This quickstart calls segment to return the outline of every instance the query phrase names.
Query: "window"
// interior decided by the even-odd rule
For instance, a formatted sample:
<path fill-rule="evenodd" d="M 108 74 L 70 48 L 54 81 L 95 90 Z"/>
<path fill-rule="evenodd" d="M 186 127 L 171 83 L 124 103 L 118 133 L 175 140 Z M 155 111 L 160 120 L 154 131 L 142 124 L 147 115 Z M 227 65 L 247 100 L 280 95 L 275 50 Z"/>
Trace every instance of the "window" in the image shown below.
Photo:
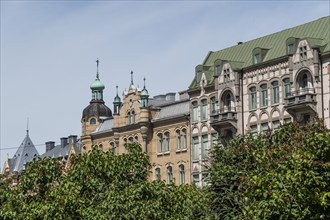
<path fill-rule="evenodd" d="M 183 164 L 182 164 L 180 165 L 179 166 L 179 184 L 181 185 L 185 183 L 185 168 Z"/>
<path fill-rule="evenodd" d="M 129 111 L 127 115 L 128 119 L 128 124 L 131 124 L 132 123 L 131 118 L 131 113 Z"/>
<path fill-rule="evenodd" d="M 195 174 L 194 176 L 193 174 L 193 183 L 197 186 L 198 186 L 200 181 L 199 174 Z"/>
<path fill-rule="evenodd" d="M 279 86 L 278 81 L 274 81 L 270 84 L 272 84 L 272 104 L 278 104 L 279 102 Z"/>
<path fill-rule="evenodd" d="M 160 168 L 156 168 L 155 171 L 155 179 L 157 180 L 161 180 L 161 172 Z"/>
<path fill-rule="evenodd" d="M 255 137 L 258 135 L 257 125 L 251 125 L 250 128 L 252 136 Z"/>
<path fill-rule="evenodd" d="M 90 121 L 91 126 L 92 125 L 96 124 L 96 119 L 95 118 L 91 118 Z"/>
<path fill-rule="evenodd" d="M 192 122 L 194 123 L 198 122 L 198 106 L 197 102 L 193 102 L 192 105 Z"/>
<path fill-rule="evenodd" d="M 230 79 L 230 70 L 229 69 L 225 69 L 224 72 L 224 82 L 228 82 Z"/>
<path fill-rule="evenodd" d="M 262 54 L 258 53 L 254 55 L 254 64 L 257 64 L 261 62 L 261 55 Z"/>
<path fill-rule="evenodd" d="M 303 90 L 304 89 L 308 88 L 308 79 L 307 74 L 303 74 L 303 75 L 300 82 L 300 86 Z"/>
<path fill-rule="evenodd" d="M 229 93 L 227 93 L 226 97 L 225 95 L 224 106 L 224 110 L 225 112 L 230 111 L 231 111 L 231 94 Z"/>
<path fill-rule="evenodd" d="M 203 121 L 207 120 L 208 116 L 207 111 L 207 100 L 205 99 L 201 101 L 202 105 L 201 113 L 201 117 Z"/>
<path fill-rule="evenodd" d="M 216 111 L 216 99 L 217 98 L 213 97 L 211 99 L 211 107 L 210 105 L 211 109 L 211 114 L 215 113 Z"/>
<path fill-rule="evenodd" d="M 280 127 L 280 121 L 278 120 L 272 122 L 272 127 L 273 131 L 278 130 Z"/>
<path fill-rule="evenodd" d="M 304 60 L 308 59 L 307 58 L 307 46 L 303 46 L 299 48 L 300 58 L 301 61 Z"/>
<path fill-rule="evenodd" d="M 248 90 L 250 90 L 250 101 L 249 99 L 250 103 L 250 110 L 255 109 L 256 109 L 257 105 L 256 89 L 256 87 L 252 87 Z"/>
<path fill-rule="evenodd" d="M 283 88 L 284 92 L 284 97 L 286 98 L 290 96 L 291 96 L 291 86 L 289 78 L 285 78 L 283 81 L 283 85 L 284 89 Z"/>
<path fill-rule="evenodd" d="M 183 134 L 183 149 L 186 149 L 187 147 L 187 130 L 185 129 L 182 130 Z"/>
<path fill-rule="evenodd" d="M 268 105 L 268 91 L 267 86 L 266 84 L 262 84 L 260 87 L 261 91 L 260 89 L 260 107 L 264 107 Z"/>
<path fill-rule="evenodd" d="M 180 130 L 178 130 L 176 131 L 177 135 L 177 150 L 180 150 L 181 148 L 181 134 Z"/>
<path fill-rule="evenodd" d="M 220 65 L 216 65 L 215 68 L 214 76 L 215 75 L 216 76 L 220 76 L 221 72 L 221 66 Z"/>
<path fill-rule="evenodd" d="M 163 150 L 163 138 L 162 134 L 158 134 L 158 153 L 161 153 Z"/>
<path fill-rule="evenodd" d="M 213 133 L 211 136 L 211 140 L 212 148 L 218 145 L 218 133 Z"/>
<path fill-rule="evenodd" d="M 194 137 L 193 140 L 193 148 L 194 146 L 193 150 L 194 148 L 193 155 L 193 160 L 199 160 L 199 146 L 198 137 Z"/>
<path fill-rule="evenodd" d="M 202 174 L 202 186 L 204 187 L 208 185 L 209 179 L 209 175 L 207 173 L 203 173 L 205 174 Z"/>
<path fill-rule="evenodd" d="M 202 138 L 202 157 L 203 159 L 207 159 L 208 155 L 208 149 L 209 151 L 208 146 L 208 135 L 203 135 Z"/>
<path fill-rule="evenodd" d="M 294 44 L 288 44 L 288 49 L 287 47 L 288 53 L 289 54 L 293 54 L 294 52 Z"/>
<path fill-rule="evenodd" d="M 110 149 L 114 154 L 115 152 L 115 146 L 114 142 L 111 142 L 110 145 Z"/>
<path fill-rule="evenodd" d="M 135 136 L 135 143 L 139 143 L 139 139 L 138 136 Z"/>
<path fill-rule="evenodd" d="M 266 133 L 268 130 L 268 123 L 262 123 L 261 126 L 261 131 L 263 134 L 267 134 Z"/>
<path fill-rule="evenodd" d="M 102 150 L 103 152 L 103 145 L 101 143 L 99 146 L 99 150 Z"/>
<path fill-rule="evenodd" d="M 173 167 L 169 166 L 167 168 L 167 180 L 168 184 L 174 183 L 173 182 L 173 173 L 172 168 Z"/>
<path fill-rule="evenodd" d="M 165 152 L 169 152 L 170 150 L 170 136 L 169 132 L 166 132 L 165 135 L 165 139 L 166 143 L 165 148 Z"/>
<path fill-rule="evenodd" d="M 129 137 L 129 143 L 132 144 L 134 142 L 133 137 Z"/>
<path fill-rule="evenodd" d="M 136 112 L 132 111 L 131 116 L 131 122 L 132 124 L 135 123 L 135 113 Z"/>

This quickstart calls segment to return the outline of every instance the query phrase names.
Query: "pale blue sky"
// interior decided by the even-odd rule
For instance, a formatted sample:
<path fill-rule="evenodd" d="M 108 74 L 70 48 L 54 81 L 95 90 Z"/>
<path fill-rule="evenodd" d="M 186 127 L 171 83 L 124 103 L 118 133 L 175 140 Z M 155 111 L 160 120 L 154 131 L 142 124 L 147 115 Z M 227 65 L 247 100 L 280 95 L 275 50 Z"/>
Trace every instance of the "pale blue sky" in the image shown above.
<path fill-rule="evenodd" d="M 50 140 L 59 142 L 60 137 L 76 134 L 80 136 L 80 121 L 83 108 L 88 105 L 91 97 L 89 86 L 95 78 L 96 66 L 96 58 L 100 59 L 100 78 L 105 85 L 104 98 L 107 105 L 112 109 L 112 101 L 115 95 L 115 85 L 119 85 L 120 94 L 130 83 L 130 71 L 134 70 L 134 83 L 143 87 L 143 77 L 147 78 L 147 87 L 152 96 L 169 92 L 177 92 L 187 89 L 193 78 L 195 66 L 201 63 L 209 51 L 215 51 L 235 45 L 239 40 L 243 42 L 311 21 L 330 14 L 328 1 L 169 1 L 21 1 L 1 1 L 1 138 L 0 145 L 1 159 L 0 163 L 1 169 L 8 152 L 11 158 L 25 136 L 27 116 L 30 121 L 30 137 L 36 146 Z M 44 152 L 45 146 L 41 145 L 36 147 L 40 154 Z M 3 148 L 15 148 L 10 150 Z"/>

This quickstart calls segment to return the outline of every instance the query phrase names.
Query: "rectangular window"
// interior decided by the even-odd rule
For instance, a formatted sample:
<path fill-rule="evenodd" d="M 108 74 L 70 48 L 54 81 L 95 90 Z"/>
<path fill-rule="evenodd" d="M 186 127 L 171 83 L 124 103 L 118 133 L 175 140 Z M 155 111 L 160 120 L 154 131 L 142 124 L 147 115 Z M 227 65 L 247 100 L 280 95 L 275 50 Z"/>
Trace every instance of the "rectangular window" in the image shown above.
<path fill-rule="evenodd" d="M 173 182 L 173 173 L 172 168 L 170 165 L 167 169 L 168 180 L 168 184 L 174 183 Z"/>
<path fill-rule="evenodd" d="M 194 137 L 193 140 L 193 147 L 194 145 L 193 150 L 194 150 L 193 153 L 193 160 L 199 160 L 199 144 L 198 137 Z"/>
<path fill-rule="evenodd" d="M 156 180 L 160 180 L 161 179 L 160 168 L 156 168 L 155 171 L 155 176 Z"/>
<path fill-rule="evenodd" d="M 207 159 L 208 157 L 208 149 L 209 151 L 208 142 L 208 135 L 203 135 L 202 138 L 202 159 Z"/>
<path fill-rule="evenodd" d="M 185 183 L 185 170 L 184 165 L 180 165 L 179 168 L 179 184 L 181 185 Z"/>
<path fill-rule="evenodd" d="M 213 133 L 211 137 L 212 138 L 211 142 L 212 140 L 212 148 L 218 145 L 218 133 Z"/>
<path fill-rule="evenodd" d="M 273 131 L 278 130 L 280 127 L 280 121 L 278 120 L 272 122 L 272 127 Z"/>
<path fill-rule="evenodd" d="M 194 123 L 198 122 L 198 109 L 197 102 L 194 102 L 192 105 L 192 122 Z"/>
<path fill-rule="evenodd" d="M 215 68 L 214 76 L 215 75 L 216 76 L 220 76 L 221 70 L 221 66 L 220 65 L 216 65 Z"/>
<path fill-rule="evenodd" d="M 279 102 L 279 88 L 278 81 L 274 81 L 273 83 L 272 81 L 272 104 L 278 104 Z"/>
<path fill-rule="evenodd" d="M 183 149 L 186 149 L 187 147 L 187 131 L 185 130 L 183 130 Z"/>
<path fill-rule="evenodd" d="M 163 150 L 163 140 L 161 135 L 159 135 L 158 138 L 158 153 L 161 153 Z"/>
<path fill-rule="evenodd" d="M 181 148 L 181 135 L 180 131 L 177 131 L 177 149 L 180 150 Z"/>
<path fill-rule="evenodd" d="M 257 125 L 253 125 L 251 126 L 250 127 L 251 133 L 253 137 L 257 137 L 258 134 Z"/>
<path fill-rule="evenodd" d="M 261 126 L 261 131 L 263 134 L 267 134 L 266 133 L 268 130 L 268 123 L 262 123 Z"/>
<path fill-rule="evenodd" d="M 199 186 L 200 178 L 199 179 L 199 174 L 195 174 L 194 176 L 193 174 L 193 183 L 197 186 Z"/>
<path fill-rule="evenodd" d="M 207 107 L 207 100 L 203 99 L 205 100 L 202 100 L 201 115 L 201 117 L 203 121 L 207 120 L 208 116 Z"/>
<path fill-rule="evenodd" d="M 250 87 L 250 110 L 256 109 L 257 105 L 256 87 L 252 87 L 251 89 Z"/>
<path fill-rule="evenodd" d="M 229 69 L 225 69 L 224 72 L 224 82 L 228 82 L 230 79 L 230 70 Z"/>
<path fill-rule="evenodd" d="M 216 101 L 215 97 L 212 97 L 211 100 L 211 114 L 217 113 L 216 112 Z"/>
<path fill-rule="evenodd" d="M 209 175 L 207 173 L 203 173 L 205 174 L 202 174 L 202 186 L 204 187 L 208 185 L 209 181 Z"/>
<path fill-rule="evenodd" d="M 283 80 L 283 84 L 284 88 L 283 91 L 284 89 L 284 97 L 286 98 L 291 96 L 291 86 L 289 78 L 287 78 Z"/>
<path fill-rule="evenodd" d="M 261 55 L 262 54 L 258 53 L 254 55 L 254 64 L 257 64 L 261 62 Z"/>
<path fill-rule="evenodd" d="M 165 152 L 169 152 L 170 150 L 170 137 L 169 133 L 166 133 L 165 136 L 166 143 L 165 148 Z"/>
<path fill-rule="evenodd" d="M 267 86 L 268 85 L 264 84 L 260 86 L 260 106 L 263 107 L 267 106 L 268 104 L 268 91 Z"/>
<path fill-rule="evenodd" d="M 287 50 L 288 48 L 288 54 L 293 54 L 294 53 L 293 49 L 294 51 L 294 44 L 289 44 Z"/>

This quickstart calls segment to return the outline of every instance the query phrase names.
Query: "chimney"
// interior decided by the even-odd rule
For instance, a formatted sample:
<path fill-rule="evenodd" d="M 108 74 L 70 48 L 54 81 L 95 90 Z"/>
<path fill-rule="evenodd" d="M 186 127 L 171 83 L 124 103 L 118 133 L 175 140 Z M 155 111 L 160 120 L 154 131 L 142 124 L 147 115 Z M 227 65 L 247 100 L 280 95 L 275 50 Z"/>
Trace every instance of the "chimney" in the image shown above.
<path fill-rule="evenodd" d="M 239 45 L 243 44 L 243 42 L 237 42 L 237 45 Z"/>
<path fill-rule="evenodd" d="M 77 135 L 71 135 L 67 138 L 69 138 L 69 144 L 72 145 L 73 144 L 74 145 L 77 141 Z"/>
<path fill-rule="evenodd" d="M 158 96 L 154 96 L 154 100 L 166 100 L 166 95 L 156 95 Z"/>
<path fill-rule="evenodd" d="M 55 142 L 53 141 L 49 141 L 45 143 L 46 147 L 46 152 L 47 152 L 51 150 L 55 147 Z"/>
<path fill-rule="evenodd" d="M 64 148 L 68 143 L 68 138 L 66 137 L 62 137 L 61 139 L 60 137 L 61 143 L 61 147 Z"/>
<path fill-rule="evenodd" d="M 187 90 L 183 91 L 180 91 L 179 94 L 179 101 L 188 100 L 189 99 L 189 95 Z"/>
<path fill-rule="evenodd" d="M 169 101 L 175 101 L 175 97 L 176 93 L 167 93 L 166 96 L 166 100 Z"/>

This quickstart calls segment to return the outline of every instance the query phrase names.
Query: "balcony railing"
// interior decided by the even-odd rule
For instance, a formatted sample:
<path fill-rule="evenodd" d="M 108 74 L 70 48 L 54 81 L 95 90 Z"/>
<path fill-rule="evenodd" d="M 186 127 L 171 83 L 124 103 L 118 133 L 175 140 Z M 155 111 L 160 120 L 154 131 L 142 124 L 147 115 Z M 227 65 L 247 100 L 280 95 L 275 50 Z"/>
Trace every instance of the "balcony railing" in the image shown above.
<path fill-rule="evenodd" d="M 211 116 L 211 122 L 217 122 L 227 120 L 236 120 L 236 109 L 233 107 L 229 107 L 231 106 L 227 107 L 226 107 L 218 109 L 214 111 L 212 111 Z"/>
<path fill-rule="evenodd" d="M 289 94 L 288 95 L 286 99 L 285 97 L 285 105 L 291 105 L 303 103 L 308 102 L 314 102 L 315 90 L 314 88 L 304 88 L 295 91 Z"/>

